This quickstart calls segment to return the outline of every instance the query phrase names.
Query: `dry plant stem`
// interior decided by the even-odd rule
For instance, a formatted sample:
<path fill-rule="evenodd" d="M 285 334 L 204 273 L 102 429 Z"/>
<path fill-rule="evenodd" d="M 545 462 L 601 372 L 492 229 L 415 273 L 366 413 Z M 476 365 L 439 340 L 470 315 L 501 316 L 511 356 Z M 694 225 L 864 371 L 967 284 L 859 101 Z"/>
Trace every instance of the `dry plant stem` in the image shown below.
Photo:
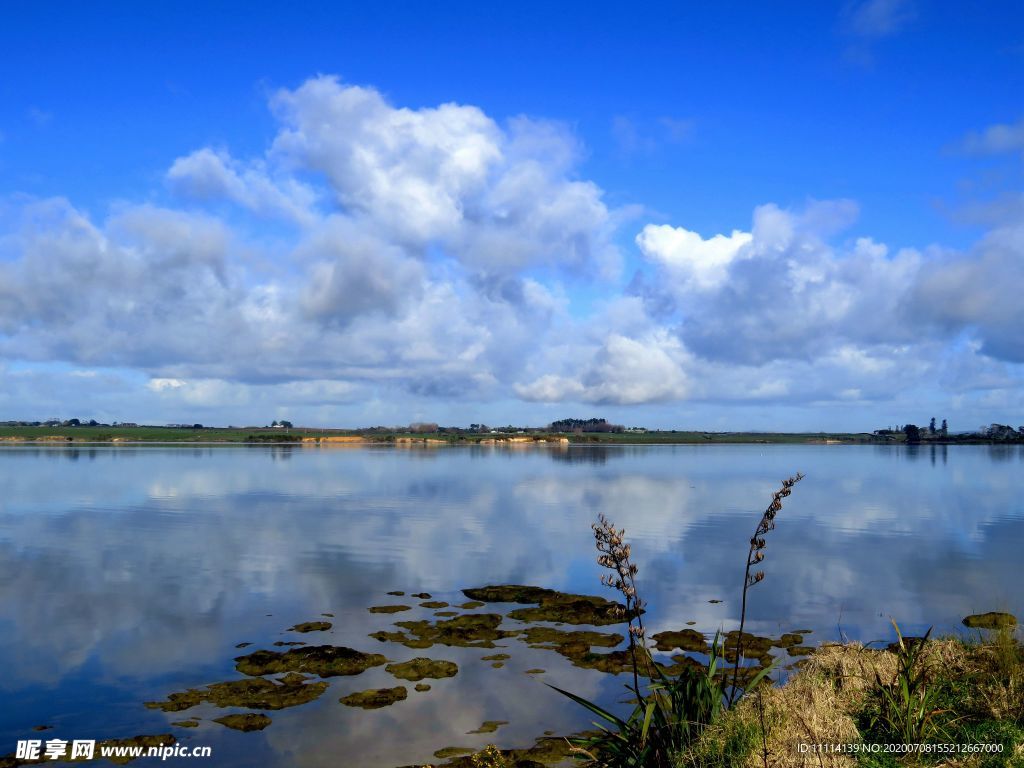
<path fill-rule="evenodd" d="M 762 550 L 766 547 L 765 535 L 774 528 L 774 518 L 782 508 L 782 499 L 788 497 L 792 491 L 792 487 L 805 476 L 799 472 L 797 474 L 782 481 L 780 489 L 774 493 L 771 502 L 764 512 L 753 537 L 751 538 L 745 570 L 741 606 L 741 618 L 736 648 L 736 658 L 733 679 L 728 700 L 730 708 L 735 701 L 738 682 L 738 672 L 742 660 L 743 640 L 748 589 L 764 579 L 764 571 L 758 571 L 751 575 L 751 568 L 765 558 Z"/>
<path fill-rule="evenodd" d="M 614 575 L 602 576 L 601 580 L 603 584 L 617 590 L 623 595 L 625 602 L 625 610 L 629 627 L 629 644 L 634 682 L 633 691 L 639 704 L 643 702 L 644 698 L 640 691 L 637 653 L 638 642 L 646 652 L 643 642 L 645 632 L 641 616 L 644 603 L 639 596 L 634 579 L 639 569 L 630 560 L 630 546 L 624 542 L 625 529 L 616 529 L 612 523 L 602 514 L 593 526 L 597 549 L 601 553 L 597 559 L 600 565 L 613 571 Z"/>

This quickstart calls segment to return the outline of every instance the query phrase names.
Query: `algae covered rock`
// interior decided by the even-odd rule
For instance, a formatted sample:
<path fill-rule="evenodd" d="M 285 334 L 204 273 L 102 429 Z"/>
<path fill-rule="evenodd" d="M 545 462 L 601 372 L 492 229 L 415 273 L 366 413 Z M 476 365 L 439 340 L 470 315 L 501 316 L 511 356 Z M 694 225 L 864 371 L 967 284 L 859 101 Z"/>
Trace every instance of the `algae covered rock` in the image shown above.
<path fill-rule="evenodd" d="M 499 727 L 508 724 L 508 721 L 487 720 L 483 722 L 480 727 L 474 730 L 467 732 L 467 735 L 489 733 L 495 733 Z"/>
<path fill-rule="evenodd" d="M 267 715 L 249 713 L 247 714 L 234 714 L 215 719 L 214 721 L 232 729 L 247 732 L 262 730 L 271 724 L 272 720 Z"/>
<path fill-rule="evenodd" d="M 401 612 L 411 610 L 411 606 L 405 605 L 384 605 L 382 606 L 372 606 L 368 608 L 368 611 L 372 613 L 384 613 L 384 614 Z"/>
<path fill-rule="evenodd" d="M 203 689 L 192 689 L 182 692 L 169 694 L 167 701 L 145 703 L 147 708 L 171 712 L 182 711 L 206 702 L 218 707 L 242 707 L 254 709 L 276 710 L 306 704 L 318 698 L 327 689 L 327 682 L 304 684 L 300 675 L 298 679 L 286 677 L 279 683 L 259 677 L 211 684 Z"/>
<path fill-rule="evenodd" d="M 348 706 L 366 709 L 376 709 L 391 705 L 407 698 L 407 691 L 404 685 L 392 688 L 370 689 L 350 694 L 339 699 L 340 703 Z"/>
<path fill-rule="evenodd" d="M 444 660 L 435 660 L 423 657 L 418 657 L 405 662 L 388 664 L 384 669 L 397 678 L 414 682 L 427 678 L 434 679 L 439 679 L 456 676 L 459 667 L 453 662 Z"/>
<path fill-rule="evenodd" d="M 655 641 L 657 650 L 670 651 L 677 649 L 692 652 L 706 653 L 710 650 L 704 634 L 690 628 L 678 631 L 666 631 L 654 634 L 651 638 Z"/>
<path fill-rule="evenodd" d="M 540 587 L 520 585 L 497 585 L 466 589 L 462 592 L 473 600 L 488 603 L 501 603 L 534 604 L 535 607 L 514 609 L 507 614 L 510 618 L 526 622 L 559 622 L 571 624 L 606 625 L 626 622 L 628 618 L 624 606 L 597 596 L 571 594 Z"/>
<path fill-rule="evenodd" d="M 287 630 L 301 633 L 305 633 L 317 631 L 325 631 L 331 629 L 333 625 L 329 622 L 323 621 L 311 621 L 295 625 Z"/>
<path fill-rule="evenodd" d="M 494 648 L 494 641 L 515 635 L 516 633 L 497 629 L 503 618 L 497 614 L 471 614 L 434 622 L 426 621 L 402 621 L 395 624 L 405 631 L 395 632 L 378 631 L 370 636 L 382 642 L 396 642 L 411 648 L 428 648 L 435 644 L 463 647 Z"/>
<path fill-rule="evenodd" d="M 296 648 L 283 653 L 261 650 L 245 656 L 235 657 L 236 669 L 243 674 L 257 676 L 288 672 L 302 672 L 324 677 L 359 674 L 369 668 L 385 664 L 387 660 L 383 655 L 365 653 L 346 647 L 325 645 Z"/>
<path fill-rule="evenodd" d="M 990 629 L 994 629 L 1014 627 L 1017 625 L 1017 618 L 1012 614 L 1001 612 L 989 612 L 982 614 L 975 614 L 965 617 L 962 621 L 963 625 L 971 628 Z"/>

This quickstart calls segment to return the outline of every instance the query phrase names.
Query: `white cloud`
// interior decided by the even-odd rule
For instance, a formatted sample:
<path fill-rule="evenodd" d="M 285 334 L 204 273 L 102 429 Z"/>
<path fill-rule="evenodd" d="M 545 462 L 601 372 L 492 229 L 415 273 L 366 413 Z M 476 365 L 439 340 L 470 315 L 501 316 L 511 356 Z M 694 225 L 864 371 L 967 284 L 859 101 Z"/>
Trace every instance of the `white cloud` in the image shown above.
<path fill-rule="evenodd" d="M 307 226 L 316 220 L 315 208 L 317 197 L 313 189 L 293 178 L 286 177 L 276 182 L 269 177 L 265 162 L 257 161 L 245 166 L 235 161 L 225 152 L 215 152 L 206 147 L 176 160 L 167 173 L 167 178 L 173 189 L 182 195 L 200 200 L 228 199 L 257 214 L 283 218 Z"/>
<path fill-rule="evenodd" d="M 967 152 L 974 154 L 1001 154 L 1011 152 L 1024 151 L 1024 117 L 1012 124 L 997 124 L 990 126 L 980 133 L 969 134 L 964 141 L 964 147 Z"/>
<path fill-rule="evenodd" d="M 848 3 L 845 13 L 848 30 L 854 35 L 869 39 L 887 37 L 896 33 L 915 16 L 912 3 L 908 0 L 860 0 L 862 1 Z"/>
<path fill-rule="evenodd" d="M 684 284 L 692 282 L 701 289 L 718 287 L 726 278 L 729 266 L 734 259 L 741 258 L 742 249 L 751 242 L 753 235 L 735 230 L 728 236 L 716 235 L 704 241 L 698 234 L 681 227 L 673 227 L 666 225 L 647 225 L 636 238 L 636 243 L 646 257 L 663 265 L 675 279 Z"/>

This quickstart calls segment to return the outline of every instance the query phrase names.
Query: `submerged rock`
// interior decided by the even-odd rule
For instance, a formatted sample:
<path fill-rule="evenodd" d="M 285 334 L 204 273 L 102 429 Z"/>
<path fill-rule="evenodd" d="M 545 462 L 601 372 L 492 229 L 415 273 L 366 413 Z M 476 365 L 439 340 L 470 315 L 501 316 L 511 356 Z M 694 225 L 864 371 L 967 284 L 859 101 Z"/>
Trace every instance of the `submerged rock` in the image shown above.
<path fill-rule="evenodd" d="M 237 671 L 247 675 L 259 676 L 287 672 L 304 672 L 324 677 L 359 674 L 369 668 L 385 664 L 387 660 L 383 655 L 364 653 L 347 647 L 323 645 L 292 649 L 283 653 L 260 650 L 248 655 L 235 658 Z"/>
<path fill-rule="evenodd" d="M 198 727 L 199 723 L 198 719 L 187 719 L 189 720 L 176 721 L 172 721 L 171 725 L 178 727 L 187 728 L 194 728 Z"/>
<path fill-rule="evenodd" d="M 502 618 L 499 614 L 475 614 L 459 616 L 451 619 L 433 622 L 427 621 L 408 621 L 396 622 L 396 625 L 406 631 L 391 632 L 381 631 L 369 635 L 382 642 L 393 642 L 417 649 L 428 648 L 435 644 L 464 647 L 493 648 L 495 640 L 513 636 L 518 633 L 499 630 Z"/>
<path fill-rule="evenodd" d="M 745 659 L 757 659 L 763 664 L 767 665 L 771 660 L 770 650 L 773 645 L 772 638 L 763 637 L 744 632 L 742 636 L 742 652 Z M 732 630 L 724 634 L 723 647 L 723 656 L 730 663 L 736 663 L 740 634 L 738 630 Z"/>
<path fill-rule="evenodd" d="M 339 699 L 340 703 L 352 707 L 359 707 L 365 709 L 376 709 L 391 705 L 407 698 L 407 691 L 404 685 L 392 688 L 370 689 L 350 694 Z"/>
<path fill-rule="evenodd" d="M 457 607 L 464 609 L 469 610 L 484 606 L 486 603 L 479 601 L 473 600 L 461 604 Z"/>
<path fill-rule="evenodd" d="M 597 596 L 579 595 L 533 586 L 515 585 L 497 585 L 462 590 L 464 594 L 473 600 L 489 603 L 501 602 L 536 605 L 536 607 L 515 609 L 507 614 L 510 618 L 526 622 L 562 622 L 572 624 L 607 625 L 626 622 L 627 618 L 624 606 Z"/>
<path fill-rule="evenodd" d="M 677 648 L 684 651 L 706 653 L 710 650 L 705 636 L 700 632 L 690 629 L 686 629 L 678 631 L 668 631 L 657 633 L 652 636 L 658 650 L 665 651 L 671 651 Z"/>
<path fill-rule="evenodd" d="M 329 622 L 321 621 L 311 621 L 297 624 L 287 630 L 301 633 L 305 633 L 317 631 L 325 631 L 331 629 L 333 625 Z"/>
<path fill-rule="evenodd" d="M 467 735 L 487 733 L 495 733 L 499 727 L 508 724 L 508 721 L 493 721 L 489 720 L 483 722 L 480 727 L 474 730 L 467 732 Z"/>
<path fill-rule="evenodd" d="M 397 678 L 415 682 L 425 678 L 438 679 L 456 676 L 459 667 L 453 662 L 444 660 L 434 660 L 423 657 L 418 657 L 409 661 L 389 664 L 384 669 Z"/>
<path fill-rule="evenodd" d="M 159 709 L 165 712 L 175 712 L 182 711 L 206 702 L 218 707 L 243 707 L 253 709 L 276 710 L 308 703 L 318 698 L 327 689 L 327 682 L 304 684 L 301 674 L 297 679 L 288 675 L 279 683 L 259 677 L 211 684 L 204 689 L 194 689 L 170 694 L 165 702 L 146 702 L 145 707 L 152 709 Z"/>
<path fill-rule="evenodd" d="M 804 640 L 803 633 L 784 633 L 778 640 L 773 642 L 774 647 L 788 649 L 800 645 Z"/>
<path fill-rule="evenodd" d="M 504 661 L 509 659 L 512 657 L 508 654 L 504 653 L 499 653 L 481 657 L 481 660 L 488 661 Z"/>
<path fill-rule="evenodd" d="M 989 613 L 969 615 L 962 620 L 963 625 L 971 628 L 994 629 L 1014 627 L 1018 624 L 1017 619 L 1014 615 L 1003 612 L 987 612 Z"/>
<path fill-rule="evenodd" d="M 223 725 L 229 728 L 245 732 L 258 731 L 264 729 L 271 724 L 272 720 L 267 715 L 248 713 L 246 714 L 234 714 L 215 719 L 214 721 Z"/>
<path fill-rule="evenodd" d="M 411 610 L 411 606 L 403 605 L 386 605 L 384 606 L 373 606 L 368 608 L 369 612 L 374 613 L 383 613 L 385 614 L 394 613 Z"/>
<path fill-rule="evenodd" d="M 473 754 L 475 750 L 471 748 L 463 747 L 445 747 L 434 752 L 433 756 L 439 759 L 446 759 L 459 756 Z"/>

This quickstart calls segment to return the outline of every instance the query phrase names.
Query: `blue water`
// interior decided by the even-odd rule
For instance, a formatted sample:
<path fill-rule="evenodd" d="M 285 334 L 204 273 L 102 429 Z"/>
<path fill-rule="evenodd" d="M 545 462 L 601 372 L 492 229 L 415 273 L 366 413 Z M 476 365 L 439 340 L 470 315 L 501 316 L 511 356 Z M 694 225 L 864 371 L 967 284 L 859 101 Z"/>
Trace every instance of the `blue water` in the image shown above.
<path fill-rule="evenodd" d="M 1019 547 L 1024 543 L 1024 451 L 1019 446 L 658 446 L 401 450 L 388 448 L 102 446 L 93 448 L 0 448 L 0 755 L 13 752 L 18 738 L 106 738 L 171 733 L 190 745 L 211 745 L 214 756 L 204 766 L 391 766 L 435 762 L 433 750 L 453 746 L 528 746 L 546 730 L 568 734 L 590 718 L 542 685 L 542 680 L 611 702 L 622 691 L 623 678 L 580 669 L 550 651 L 529 648 L 513 637 L 491 651 L 443 646 L 422 650 L 381 643 L 366 636 L 396 621 L 433 617 L 424 608 L 392 616 L 368 613 L 367 606 L 405 601 L 387 596 L 389 589 L 430 593 L 434 600 L 462 603 L 461 588 L 513 582 L 602 595 L 589 525 L 601 512 L 626 529 L 639 568 L 649 633 L 686 626 L 710 633 L 736 627 L 746 545 L 779 480 L 800 470 L 805 474 L 769 534 L 762 582 L 751 592 L 748 628 L 763 635 L 809 627 L 811 641 L 892 639 L 891 617 L 906 633 L 963 631 L 960 618 L 970 613 L 1005 610 L 1024 616 Z M 458 662 L 455 678 L 431 681 L 432 691 L 414 693 L 411 685 L 392 678 L 381 666 L 356 677 L 336 677 L 316 703 L 269 713 L 274 723 L 262 732 L 238 733 L 211 721 L 231 711 L 206 705 L 172 715 L 142 706 L 171 692 L 236 678 L 233 657 L 287 639 L 349 646 L 403 660 L 422 655 Z M 343 706 L 338 697 L 369 688 L 407 684 L 410 698 L 385 709 L 366 711 Z M 295 636 L 291 625 L 334 613 L 330 632 Z M 509 720 L 496 734 L 470 735 L 484 720 Z M 500 670 L 479 657 L 501 651 L 513 656 Z M 197 716 L 200 728 L 182 729 L 169 724 Z"/>

